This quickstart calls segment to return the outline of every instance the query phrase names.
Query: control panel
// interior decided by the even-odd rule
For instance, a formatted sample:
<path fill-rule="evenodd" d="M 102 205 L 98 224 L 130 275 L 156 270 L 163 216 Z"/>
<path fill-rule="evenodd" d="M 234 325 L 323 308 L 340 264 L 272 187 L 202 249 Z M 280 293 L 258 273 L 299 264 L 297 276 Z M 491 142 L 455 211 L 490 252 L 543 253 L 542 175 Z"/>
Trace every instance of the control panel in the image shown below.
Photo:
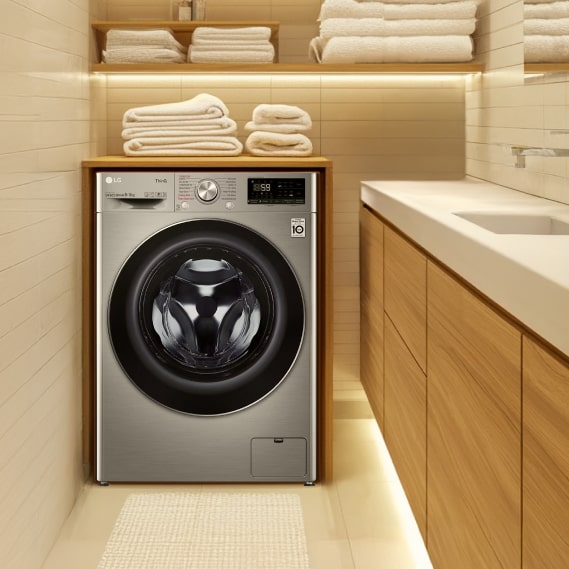
<path fill-rule="evenodd" d="M 305 204 L 306 195 L 306 182 L 305 178 L 264 178 L 250 177 L 247 180 L 247 200 L 249 204 Z"/>
<path fill-rule="evenodd" d="M 292 211 L 315 211 L 316 174 L 312 172 L 260 171 L 201 171 L 188 169 L 173 171 L 119 171 L 97 173 L 97 203 L 98 211 L 109 210 L 132 210 L 194 212 L 202 211 L 221 212 L 242 211 L 247 210 L 262 211 L 281 206 Z"/>

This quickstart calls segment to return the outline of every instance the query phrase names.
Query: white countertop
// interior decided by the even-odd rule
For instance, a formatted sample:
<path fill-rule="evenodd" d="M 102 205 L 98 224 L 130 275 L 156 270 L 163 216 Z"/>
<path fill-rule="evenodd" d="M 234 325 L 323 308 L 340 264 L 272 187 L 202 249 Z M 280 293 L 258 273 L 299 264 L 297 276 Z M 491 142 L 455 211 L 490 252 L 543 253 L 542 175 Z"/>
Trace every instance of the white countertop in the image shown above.
<path fill-rule="evenodd" d="M 453 212 L 498 212 L 522 214 L 546 214 L 569 223 L 569 206 L 533 196 L 474 178 L 466 178 L 460 180 L 444 181 L 363 181 L 361 189 L 361 200 L 409 237 L 540 336 L 569 356 L 569 235 L 514 235 L 493 233 L 453 214 Z"/>

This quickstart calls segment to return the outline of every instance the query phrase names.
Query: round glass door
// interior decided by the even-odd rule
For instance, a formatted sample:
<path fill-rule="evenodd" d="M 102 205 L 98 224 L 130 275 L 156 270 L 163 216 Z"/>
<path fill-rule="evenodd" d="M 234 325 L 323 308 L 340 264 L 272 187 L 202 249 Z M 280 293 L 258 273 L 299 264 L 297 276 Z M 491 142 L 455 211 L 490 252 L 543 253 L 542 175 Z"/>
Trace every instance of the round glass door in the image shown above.
<path fill-rule="evenodd" d="M 229 413 L 251 405 L 272 391 L 285 377 L 296 359 L 304 333 L 304 305 L 300 286 L 288 262 L 270 242 L 254 231 L 239 224 L 217 220 L 193 220 L 176 224 L 162 230 L 141 244 L 126 261 L 115 281 L 109 304 L 109 332 L 114 351 L 123 369 L 132 382 L 150 398 L 170 408 L 187 413 L 209 415 Z"/>

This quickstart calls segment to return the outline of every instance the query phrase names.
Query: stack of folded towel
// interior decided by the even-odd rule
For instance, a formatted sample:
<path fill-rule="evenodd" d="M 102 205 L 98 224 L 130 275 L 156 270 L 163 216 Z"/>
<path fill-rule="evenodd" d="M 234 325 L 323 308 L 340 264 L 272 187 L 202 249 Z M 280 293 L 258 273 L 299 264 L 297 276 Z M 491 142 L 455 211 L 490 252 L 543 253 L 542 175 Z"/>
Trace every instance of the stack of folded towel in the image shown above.
<path fill-rule="evenodd" d="M 111 64 L 134 63 L 185 63 L 188 50 L 176 40 L 171 30 L 166 29 L 134 30 L 110 29 L 106 35 L 106 47 L 102 54 L 102 61 Z"/>
<path fill-rule="evenodd" d="M 181 102 L 134 108 L 126 111 L 123 117 L 122 137 L 125 141 L 123 148 L 126 156 L 229 156 L 240 155 L 244 146 L 235 136 L 237 130 L 236 123 L 229 116 L 229 112 L 225 104 L 215 96 L 206 93 L 202 93 L 189 100 Z"/>
<path fill-rule="evenodd" d="M 280 104 L 262 104 L 253 109 L 252 120 L 245 125 L 245 129 L 251 132 L 245 143 L 246 150 L 255 156 L 310 156 L 313 148 L 309 138 L 302 133 L 311 129 L 313 123 L 308 113 L 296 106 Z"/>
<path fill-rule="evenodd" d="M 187 60 L 191 63 L 273 63 L 275 56 L 275 49 L 270 40 L 271 34 L 271 29 L 263 26 L 252 26 L 254 27 L 226 28 L 198 27 L 193 32 Z"/>
<path fill-rule="evenodd" d="M 569 62 L 569 1 L 539 0 L 524 0 L 524 42 L 525 62 L 531 63 L 548 62 Z"/>
<path fill-rule="evenodd" d="M 312 61 L 322 63 L 451 62 L 471 61 L 473 57 L 473 43 L 472 38 L 476 25 L 477 0 L 384 0 L 380 2 L 351 0 L 324 0 L 320 13 L 320 35 L 310 42 L 309 55 Z"/>

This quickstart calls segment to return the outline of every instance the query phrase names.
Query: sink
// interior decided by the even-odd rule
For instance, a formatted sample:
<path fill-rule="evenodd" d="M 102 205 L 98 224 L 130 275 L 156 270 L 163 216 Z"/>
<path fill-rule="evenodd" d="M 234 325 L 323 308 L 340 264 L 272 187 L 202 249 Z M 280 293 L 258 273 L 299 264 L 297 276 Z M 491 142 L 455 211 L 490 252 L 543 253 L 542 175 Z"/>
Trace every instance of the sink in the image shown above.
<path fill-rule="evenodd" d="M 540 215 L 494 212 L 454 212 L 453 214 L 494 233 L 501 234 L 551 235 L 569 235 L 569 223 L 546 215 Z"/>

